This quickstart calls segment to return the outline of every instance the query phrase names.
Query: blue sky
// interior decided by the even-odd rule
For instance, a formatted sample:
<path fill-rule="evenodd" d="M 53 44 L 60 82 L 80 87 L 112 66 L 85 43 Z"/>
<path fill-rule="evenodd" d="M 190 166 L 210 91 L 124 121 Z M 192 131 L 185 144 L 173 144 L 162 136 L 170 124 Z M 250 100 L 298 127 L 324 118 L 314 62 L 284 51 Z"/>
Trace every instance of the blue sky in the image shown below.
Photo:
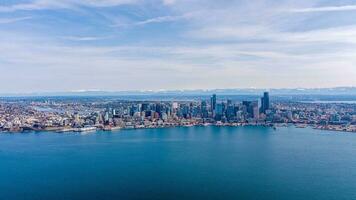
<path fill-rule="evenodd" d="M 356 86 L 356 0 L 323 1 L 319 0 L 241 0 L 235 1 L 217 0 L 0 0 L 0 92 L 27 92 L 101 90 L 117 91 L 122 90 L 205 89 L 222 88 L 279 88 Z"/>

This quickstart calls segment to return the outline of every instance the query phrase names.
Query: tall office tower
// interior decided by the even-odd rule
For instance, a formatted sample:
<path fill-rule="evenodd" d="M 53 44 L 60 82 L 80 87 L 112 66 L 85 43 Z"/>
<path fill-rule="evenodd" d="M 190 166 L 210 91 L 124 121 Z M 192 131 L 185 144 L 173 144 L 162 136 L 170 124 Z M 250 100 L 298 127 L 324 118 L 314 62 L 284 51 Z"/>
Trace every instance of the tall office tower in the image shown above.
<path fill-rule="evenodd" d="M 228 107 L 230 105 L 232 105 L 232 100 L 228 99 L 227 102 Z"/>
<path fill-rule="evenodd" d="M 213 94 L 211 98 L 211 111 L 214 112 L 216 108 L 216 94 Z"/>
<path fill-rule="evenodd" d="M 172 105 L 172 109 L 174 110 L 178 109 L 179 105 L 177 102 L 173 102 Z"/>
<path fill-rule="evenodd" d="M 258 119 L 259 117 L 259 112 L 258 101 L 243 101 L 243 105 L 245 108 L 247 113 L 245 114 L 247 114 L 247 118 L 251 118 Z"/>
<path fill-rule="evenodd" d="M 269 97 L 269 93 L 268 92 L 264 92 L 264 94 L 262 98 L 261 99 L 261 111 L 262 113 L 266 113 L 266 109 L 267 111 L 270 107 Z"/>
<path fill-rule="evenodd" d="M 190 109 L 189 105 L 185 104 L 180 104 L 179 112 L 180 112 L 183 118 L 189 118 L 190 116 L 190 112 L 188 111 L 190 111 L 189 107 Z"/>
<path fill-rule="evenodd" d="M 109 123 L 109 112 L 105 112 L 105 114 L 104 119 L 105 123 Z"/>
<path fill-rule="evenodd" d="M 222 103 L 218 103 L 220 104 L 216 104 L 215 113 L 215 117 L 214 115 L 215 120 L 220 121 L 222 119 L 224 111 L 224 104 Z"/>
<path fill-rule="evenodd" d="M 226 117 L 229 121 L 233 119 L 234 118 L 236 114 L 234 105 L 232 103 L 228 103 L 226 110 Z"/>
<path fill-rule="evenodd" d="M 207 118 L 208 117 L 208 113 L 207 102 L 206 101 L 202 101 L 201 104 L 201 110 L 202 116 L 203 118 Z"/>
<path fill-rule="evenodd" d="M 252 116 L 254 119 L 258 119 L 259 117 L 259 112 L 258 101 L 253 101 L 251 105 L 252 107 Z"/>
<path fill-rule="evenodd" d="M 156 112 L 161 116 L 164 109 L 164 106 L 162 104 L 158 103 L 156 105 L 155 112 Z"/>
<path fill-rule="evenodd" d="M 142 103 L 141 107 L 141 111 L 148 111 L 149 109 L 149 103 Z"/>

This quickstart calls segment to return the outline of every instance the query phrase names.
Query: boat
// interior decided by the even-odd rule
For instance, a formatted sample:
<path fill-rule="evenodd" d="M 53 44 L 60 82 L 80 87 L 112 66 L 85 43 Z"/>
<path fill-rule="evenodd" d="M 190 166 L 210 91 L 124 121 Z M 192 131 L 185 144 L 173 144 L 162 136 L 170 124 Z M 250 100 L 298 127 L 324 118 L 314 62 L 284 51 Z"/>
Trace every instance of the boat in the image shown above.
<path fill-rule="evenodd" d="M 296 124 L 295 127 L 298 128 L 306 128 L 307 126 L 307 124 Z"/>

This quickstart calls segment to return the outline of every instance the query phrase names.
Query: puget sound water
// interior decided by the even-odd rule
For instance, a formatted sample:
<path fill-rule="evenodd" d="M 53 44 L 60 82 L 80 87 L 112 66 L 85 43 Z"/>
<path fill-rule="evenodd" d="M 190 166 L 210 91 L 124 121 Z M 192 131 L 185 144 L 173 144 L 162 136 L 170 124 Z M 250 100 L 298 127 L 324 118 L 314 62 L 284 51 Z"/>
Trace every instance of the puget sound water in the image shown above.
<path fill-rule="evenodd" d="M 178 128 L 127 130 L 112 132 L 99 132 L 83 135 L 72 133 L 65 134 L 51 133 L 0 134 L 0 200 L 28 199 L 32 200 L 83 199 L 87 200 L 96 199 L 246 199 L 270 200 L 281 199 L 301 200 L 356 199 L 356 134 L 315 130 L 310 128 L 302 129 L 291 127 L 283 127 L 276 130 L 264 127 L 182 127 Z"/>

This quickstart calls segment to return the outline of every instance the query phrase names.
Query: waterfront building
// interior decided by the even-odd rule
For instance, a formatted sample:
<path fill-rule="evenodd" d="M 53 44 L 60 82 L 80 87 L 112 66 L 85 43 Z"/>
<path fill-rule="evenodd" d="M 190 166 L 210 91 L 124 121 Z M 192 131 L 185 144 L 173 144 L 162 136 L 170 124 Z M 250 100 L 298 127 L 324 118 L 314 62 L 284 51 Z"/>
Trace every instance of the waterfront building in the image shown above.
<path fill-rule="evenodd" d="M 141 127 L 156 127 L 159 120 L 159 126 L 221 124 L 256 124 L 256 122 L 269 124 L 278 123 L 312 124 L 322 128 L 330 129 L 330 127 L 339 129 L 353 131 L 356 124 L 356 113 L 354 104 L 335 103 L 331 104 L 321 104 L 317 103 L 313 104 L 300 102 L 287 102 L 275 101 L 270 107 L 269 96 L 267 91 L 261 99 L 261 105 L 256 101 L 244 101 L 241 103 L 236 103 L 230 100 L 216 102 L 216 95 L 212 95 L 209 102 L 209 98 L 199 102 L 194 100 L 174 102 L 168 101 L 108 101 L 103 103 L 99 101 L 89 104 L 85 102 L 80 103 L 55 102 L 49 106 L 54 110 L 61 110 L 65 112 L 43 112 L 48 109 L 48 105 L 41 102 L 22 102 L 14 103 L 0 102 L 0 131 L 49 130 L 67 129 L 74 128 L 82 128 L 86 126 L 95 126 L 98 128 L 110 128 L 110 126 L 116 126 L 124 128 L 126 122 L 130 122 L 128 126 Z M 34 108 L 42 106 L 41 111 Z"/>

